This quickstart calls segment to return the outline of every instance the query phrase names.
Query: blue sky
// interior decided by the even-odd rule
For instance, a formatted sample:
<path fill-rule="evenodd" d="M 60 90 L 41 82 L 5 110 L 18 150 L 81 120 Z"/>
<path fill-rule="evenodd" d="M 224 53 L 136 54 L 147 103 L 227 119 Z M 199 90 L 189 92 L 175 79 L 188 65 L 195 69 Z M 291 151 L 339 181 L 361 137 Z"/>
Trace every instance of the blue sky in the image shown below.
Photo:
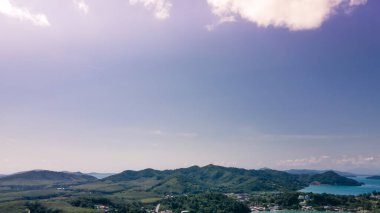
<path fill-rule="evenodd" d="M 378 69 L 380 65 L 380 3 L 375 0 L 266 0 L 196 0 L 192 1 L 168 0 L 59 1 L 55 0 L 0 0 L 0 174 L 33 169 L 112 172 L 150 167 L 164 169 L 198 165 L 215 164 L 248 168 L 270 167 L 277 169 L 301 168 L 350 170 L 372 172 L 380 170 L 379 139 L 380 117 L 380 74 Z"/>

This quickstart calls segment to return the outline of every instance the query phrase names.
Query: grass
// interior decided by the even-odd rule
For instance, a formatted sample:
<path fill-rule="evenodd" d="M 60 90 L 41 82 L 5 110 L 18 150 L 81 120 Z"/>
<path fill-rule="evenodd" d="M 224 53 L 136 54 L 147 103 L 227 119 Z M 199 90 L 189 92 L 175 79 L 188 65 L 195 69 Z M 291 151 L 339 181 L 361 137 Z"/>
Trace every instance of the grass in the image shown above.
<path fill-rule="evenodd" d="M 122 192 L 116 193 L 111 196 L 111 197 L 116 198 L 130 200 L 138 201 L 142 201 L 148 199 L 156 199 L 163 198 L 158 195 L 154 193 L 150 192 L 140 191 L 124 191 Z"/>
<path fill-rule="evenodd" d="M 50 201 L 42 202 L 42 204 L 50 208 L 58 209 L 64 211 L 64 212 L 77 213 L 93 213 L 94 211 L 94 209 L 82 208 L 72 206 L 68 203 L 63 200 L 52 200 L 54 201 Z"/>
<path fill-rule="evenodd" d="M 151 198 L 146 198 L 139 200 L 144 204 L 149 204 L 154 203 L 162 199 L 162 198 L 157 197 L 153 197 Z"/>
<path fill-rule="evenodd" d="M 16 200 L 28 200 L 43 199 L 48 198 L 57 197 L 69 194 L 71 193 L 67 191 L 59 191 L 55 189 L 44 189 L 42 190 L 34 190 L 22 191 L 4 192 L 0 193 L 0 202 L 4 202 Z"/>
<path fill-rule="evenodd" d="M 92 183 L 84 184 L 72 187 L 72 189 L 77 190 L 89 191 L 107 193 L 114 193 L 119 192 L 125 190 L 124 186 L 123 186 L 119 184 L 108 183 L 100 182 L 96 182 Z"/>
<path fill-rule="evenodd" d="M 17 213 L 24 212 L 25 208 L 24 206 L 25 202 L 26 201 L 12 201 L 10 202 L 4 203 L 0 203 L 0 212 L 5 213 Z"/>

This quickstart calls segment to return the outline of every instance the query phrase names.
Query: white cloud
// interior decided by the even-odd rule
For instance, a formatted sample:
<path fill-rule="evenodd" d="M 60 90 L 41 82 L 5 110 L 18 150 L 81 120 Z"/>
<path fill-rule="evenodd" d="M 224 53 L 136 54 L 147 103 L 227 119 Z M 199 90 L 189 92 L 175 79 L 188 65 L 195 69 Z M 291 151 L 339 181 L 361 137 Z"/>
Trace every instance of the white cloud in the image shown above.
<path fill-rule="evenodd" d="M 343 168 L 350 169 L 348 168 L 367 167 L 371 167 L 371 166 L 375 167 L 380 165 L 380 156 L 365 156 L 360 155 L 356 156 L 342 156 L 338 157 L 322 156 L 314 156 L 306 158 L 292 159 L 277 161 L 277 165 L 283 168 L 322 168 L 326 169 L 331 167 L 334 168 Z"/>
<path fill-rule="evenodd" d="M 73 0 L 74 3 L 77 8 L 85 14 L 88 14 L 89 11 L 89 7 L 84 0 Z"/>
<path fill-rule="evenodd" d="M 17 18 L 20 20 L 25 21 L 23 20 L 29 21 L 38 26 L 50 26 L 50 24 L 47 18 L 44 14 L 32 14 L 28 9 L 24 8 L 20 8 L 13 5 L 10 0 L 0 0 L 0 14 L 2 14 L 10 17 Z"/>
<path fill-rule="evenodd" d="M 207 26 L 205 26 L 208 31 L 212 31 L 216 28 L 215 27 L 224 23 L 235 22 L 236 20 L 237 19 L 233 16 L 227 16 L 223 17 L 220 17 L 219 21 L 215 24 L 205 25 Z"/>
<path fill-rule="evenodd" d="M 132 5 L 138 4 L 138 3 L 142 4 L 147 8 L 154 11 L 155 17 L 159 19 L 165 19 L 169 17 L 170 15 L 170 10 L 172 6 L 171 2 L 168 0 L 129 0 L 129 3 Z"/>
<path fill-rule="evenodd" d="M 328 19 L 336 10 L 340 6 L 346 6 L 350 8 L 360 5 L 365 4 L 367 0 L 207 0 L 211 8 L 212 12 L 222 20 L 229 16 L 238 17 L 254 23 L 261 27 L 270 27 L 268 26 L 287 28 L 291 30 L 303 30 L 314 29 L 320 27 L 324 21 Z"/>
<path fill-rule="evenodd" d="M 375 165 L 379 165 L 380 163 L 380 156 L 359 156 L 351 157 L 345 156 L 343 157 L 335 160 L 335 163 L 339 165 L 348 166 L 354 166 L 358 167 L 363 166 L 375 164 Z"/>
<path fill-rule="evenodd" d="M 350 0 L 349 5 L 352 6 L 363 5 L 367 3 L 367 0 Z"/>
<path fill-rule="evenodd" d="M 323 164 L 331 160 L 331 157 L 329 156 L 320 156 L 316 157 L 314 156 L 310 156 L 312 157 L 296 159 L 286 160 L 282 160 L 278 162 L 278 165 L 284 167 L 296 168 L 311 167 L 317 165 Z"/>

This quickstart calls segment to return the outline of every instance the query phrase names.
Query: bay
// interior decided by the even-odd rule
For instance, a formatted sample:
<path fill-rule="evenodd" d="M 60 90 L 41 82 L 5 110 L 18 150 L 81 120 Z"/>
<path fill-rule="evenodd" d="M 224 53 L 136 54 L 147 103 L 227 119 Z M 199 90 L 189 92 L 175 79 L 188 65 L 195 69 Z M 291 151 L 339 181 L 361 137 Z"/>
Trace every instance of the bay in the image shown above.
<path fill-rule="evenodd" d="M 304 192 L 310 192 L 319 194 L 324 193 L 340 195 L 358 195 L 368 193 L 372 193 L 370 192 L 376 191 L 380 192 L 380 180 L 370 180 L 365 178 L 368 176 L 358 176 L 353 178 L 351 178 L 358 181 L 364 183 L 364 185 L 360 186 L 345 186 L 323 185 L 312 185 L 301 190 L 299 191 Z"/>
<path fill-rule="evenodd" d="M 278 211 L 276 212 L 283 213 L 301 213 L 305 212 L 312 213 L 317 213 L 322 211 Z M 332 212 L 323 212 L 326 213 L 334 213 Z M 345 212 L 340 212 L 343 213 Z M 266 212 L 268 212 L 267 210 Z"/>

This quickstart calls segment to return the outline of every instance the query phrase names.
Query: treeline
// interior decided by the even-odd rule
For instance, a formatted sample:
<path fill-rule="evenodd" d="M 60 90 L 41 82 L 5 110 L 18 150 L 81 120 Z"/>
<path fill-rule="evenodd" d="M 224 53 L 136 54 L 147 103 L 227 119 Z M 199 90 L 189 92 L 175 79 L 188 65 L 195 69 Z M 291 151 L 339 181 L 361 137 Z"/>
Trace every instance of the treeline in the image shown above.
<path fill-rule="evenodd" d="M 62 211 L 61 210 L 53 209 L 47 207 L 38 202 L 28 202 L 26 203 L 25 204 L 25 208 L 28 212 L 33 213 L 62 213 Z"/>
<path fill-rule="evenodd" d="M 79 198 L 74 198 L 69 201 L 69 202 L 72 206 L 84 208 L 95 209 L 97 205 L 98 206 L 106 206 L 108 212 L 129 213 L 147 213 L 144 209 L 142 204 L 138 202 L 126 202 L 110 200 L 110 199 L 103 197 L 77 197 Z"/>
<path fill-rule="evenodd" d="M 192 195 L 169 198 L 165 199 L 161 201 L 161 210 L 171 210 L 175 213 L 179 213 L 186 210 L 192 213 L 249 213 L 250 211 L 247 205 L 234 199 L 230 198 L 223 194 L 215 193 L 208 193 L 204 194 Z"/>

